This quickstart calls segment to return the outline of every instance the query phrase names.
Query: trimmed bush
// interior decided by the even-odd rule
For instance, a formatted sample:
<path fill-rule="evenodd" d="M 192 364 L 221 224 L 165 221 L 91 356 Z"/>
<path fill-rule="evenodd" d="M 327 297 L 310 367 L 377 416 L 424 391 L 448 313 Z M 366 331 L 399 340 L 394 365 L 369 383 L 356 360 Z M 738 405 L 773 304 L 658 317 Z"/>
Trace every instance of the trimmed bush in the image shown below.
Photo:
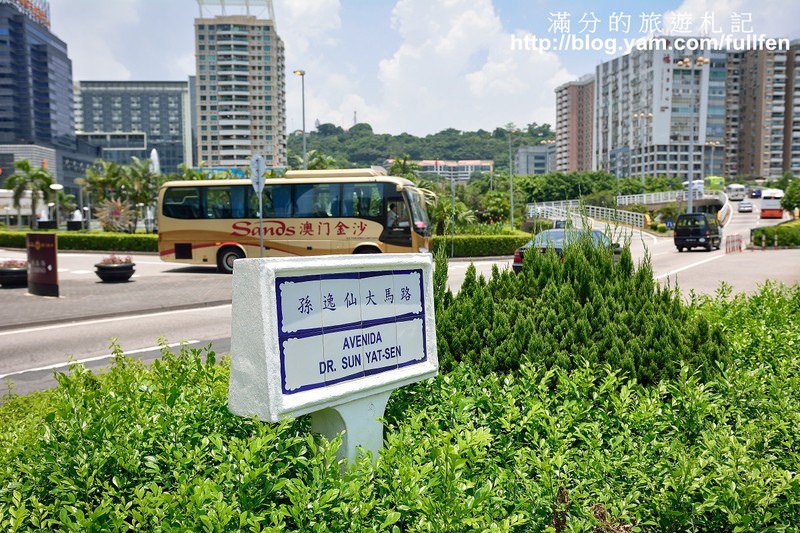
<path fill-rule="evenodd" d="M 513 235 L 455 235 L 454 240 L 454 257 L 479 257 L 512 255 L 516 249 L 531 240 L 531 235 L 524 232 L 517 232 Z M 432 244 L 432 251 L 435 253 L 442 249 L 449 256 L 451 247 L 451 236 L 433 236 L 431 240 Z"/>
<path fill-rule="evenodd" d="M 158 252 L 158 237 L 154 234 L 144 234 L 81 232 L 57 232 L 58 238 L 58 246 L 60 250 L 120 251 L 129 252 Z M 0 247 L 25 248 L 25 232 L 4 232 L 0 231 Z"/>
<path fill-rule="evenodd" d="M 752 231 L 752 241 L 755 246 L 761 246 L 761 236 L 766 235 L 766 246 L 774 246 L 774 236 L 777 232 L 779 246 L 800 246 L 800 219 L 779 224 L 774 226 L 770 226 L 756 229 Z"/>
<path fill-rule="evenodd" d="M 605 365 L 628 374 L 642 384 L 652 384 L 675 377 L 685 362 L 705 380 L 716 374 L 719 364 L 730 362 L 730 349 L 721 327 L 713 325 L 683 304 L 676 290 L 663 287 L 655 282 L 649 261 L 634 267 L 628 245 L 617 262 L 610 249 L 595 247 L 587 237 L 567 248 L 562 259 L 551 250 L 544 254 L 534 250 L 525 253 L 522 273 L 494 268 L 490 279 L 478 278 L 474 266 L 470 264 L 460 291 L 455 295 L 444 291 L 445 283 L 436 284 L 438 351 L 441 368 L 450 371 L 462 363 L 474 365 L 484 372 L 514 372 L 525 360 L 570 371 L 588 365 L 594 367 Z M 446 272 L 446 259 L 441 254 L 436 257 L 436 272 Z"/>
<path fill-rule="evenodd" d="M 668 229 L 665 223 L 658 223 L 656 227 L 656 231 L 660 233 L 666 233 Z"/>

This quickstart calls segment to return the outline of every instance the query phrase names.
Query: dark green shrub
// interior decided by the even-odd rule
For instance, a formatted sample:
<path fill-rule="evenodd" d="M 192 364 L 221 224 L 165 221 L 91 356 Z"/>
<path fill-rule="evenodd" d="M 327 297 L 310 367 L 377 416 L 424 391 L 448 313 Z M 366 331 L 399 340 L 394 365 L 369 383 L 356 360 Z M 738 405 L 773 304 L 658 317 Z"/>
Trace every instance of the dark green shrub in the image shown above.
<path fill-rule="evenodd" d="M 154 234 L 137 234 L 75 231 L 77 232 L 58 232 L 58 246 L 60 250 L 120 251 L 133 252 L 158 252 L 158 237 Z M 25 232 L 0 232 L 0 247 L 25 248 Z"/>
<path fill-rule="evenodd" d="M 476 277 L 475 267 L 469 266 L 460 293 L 447 296 L 437 314 L 438 349 L 441 367 L 448 372 L 463 362 L 476 366 L 483 372 L 508 372 L 517 370 L 524 361 L 540 363 L 546 367 L 573 370 L 587 364 L 593 366 L 605 364 L 629 374 L 642 384 L 653 384 L 676 376 L 682 362 L 688 363 L 705 379 L 714 374 L 718 364 L 729 361 L 729 348 L 721 328 L 709 324 L 702 316 L 698 317 L 682 303 L 676 291 L 661 287 L 654 281 L 649 261 L 634 267 L 628 247 L 624 248 L 618 262 L 614 261 L 610 250 L 594 247 L 588 242 L 580 242 L 566 250 L 563 260 L 554 253 L 526 253 L 522 273 L 494 270 L 490 280 Z"/>
<path fill-rule="evenodd" d="M 514 235 L 456 235 L 454 239 L 454 257 L 476 257 L 510 255 L 519 247 L 531 240 L 531 235 L 523 232 L 518 232 Z M 451 236 L 446 235 L 431 237 L 432 252 L 443 250 L 449 257 L 451 246 Z"/>

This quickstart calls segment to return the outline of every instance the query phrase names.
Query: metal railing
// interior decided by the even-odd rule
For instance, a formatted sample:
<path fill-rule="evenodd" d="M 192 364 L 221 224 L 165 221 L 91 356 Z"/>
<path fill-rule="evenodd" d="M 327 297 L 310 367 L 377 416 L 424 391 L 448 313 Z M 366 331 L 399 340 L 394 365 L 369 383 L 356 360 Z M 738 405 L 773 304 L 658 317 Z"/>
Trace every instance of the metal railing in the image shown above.
<path fill-rule="evenodd" d="M 594 219 L 599 219 L 618 222 L 635 227 L 645 227 L 646 219 L 644 214 L 616 209 L 587 205 L 581 206 L 578 200 L 563 202 L 551 202 L 526 204 L 528 216 L 542 218 L 572 220 L 576 227 L 580 227 L 580 222 L 584 216 Z"/>

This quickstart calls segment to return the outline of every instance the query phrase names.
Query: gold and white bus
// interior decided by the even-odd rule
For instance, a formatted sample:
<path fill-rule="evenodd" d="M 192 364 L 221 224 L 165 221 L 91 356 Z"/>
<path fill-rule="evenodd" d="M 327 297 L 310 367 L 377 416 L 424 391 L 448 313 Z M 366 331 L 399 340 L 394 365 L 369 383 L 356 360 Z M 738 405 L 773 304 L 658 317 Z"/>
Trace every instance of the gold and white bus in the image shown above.
<path fill-rule="evenodd" d="M 267 179 L 262 193 L 264 257 L 279 257 L 308 255 L 419 252 L 429 250 L 429 224 L 422 194 L 408 179 L 388 176 L 382 168 L 308 171 L 288 171 L 283 178 Z M 160 188 L 158 200 L 159 255 L 163 261 L 216 266 L 220 272 L 231 273 L 235 259 L 260 256 L 258 196 L 248 179 L 168 181 Z"/>

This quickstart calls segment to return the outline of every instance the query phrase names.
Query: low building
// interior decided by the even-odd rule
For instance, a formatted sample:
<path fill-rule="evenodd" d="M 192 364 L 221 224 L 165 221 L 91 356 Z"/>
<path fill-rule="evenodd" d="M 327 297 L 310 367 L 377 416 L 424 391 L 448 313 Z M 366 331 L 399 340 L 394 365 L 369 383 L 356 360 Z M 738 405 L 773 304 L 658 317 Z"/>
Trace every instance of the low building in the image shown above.
<path fill-rule="evenodd" d="M 525 146 L 518 148 L 516 152 L 514 173 L 517 175 L 532 175 L 549 173 L 556 171 L 556 160 L 557 148 L 555 143 L 545 143 L 534 146 Z"/>
<path fill-rule="evenodd" d="M 468 181 L 476 171 L 482 174 L 493 173 L 494 164 L 494 160 L 433 160 L 424 160 L 412 162 L 419 166 L 419 173 L 435 174 L 449 180 L 454 179 L 458 181 Z"/>

